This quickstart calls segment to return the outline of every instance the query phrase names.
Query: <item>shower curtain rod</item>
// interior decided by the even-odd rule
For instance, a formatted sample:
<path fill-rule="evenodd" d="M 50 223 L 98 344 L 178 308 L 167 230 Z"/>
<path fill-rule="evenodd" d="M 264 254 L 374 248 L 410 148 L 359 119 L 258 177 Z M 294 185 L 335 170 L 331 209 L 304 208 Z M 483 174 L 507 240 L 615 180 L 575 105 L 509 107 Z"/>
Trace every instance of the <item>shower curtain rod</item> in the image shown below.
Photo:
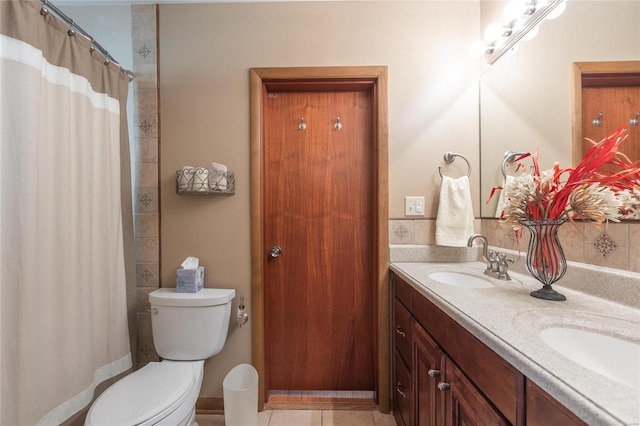
<path fill-rule="evenodd" d="M 98 42 L 72 19 L 65 14 L 61 10 L 48 0 L 40 0 L 42 4 L 41 14 L 46 15 L 51 11 L 53 11 L 55 15 L 69 26 L 70 35 L 78 33 L 90 40 L 92 49 L 97 49 L 105 58 L 109 62 L 115 63 L 119 66 L 121 71 L 129 76 L 129 81 L 132 81 L 134 77 L 132 71 L 124 69 L 111 55 L 108 51 L 101 46 Z"/>

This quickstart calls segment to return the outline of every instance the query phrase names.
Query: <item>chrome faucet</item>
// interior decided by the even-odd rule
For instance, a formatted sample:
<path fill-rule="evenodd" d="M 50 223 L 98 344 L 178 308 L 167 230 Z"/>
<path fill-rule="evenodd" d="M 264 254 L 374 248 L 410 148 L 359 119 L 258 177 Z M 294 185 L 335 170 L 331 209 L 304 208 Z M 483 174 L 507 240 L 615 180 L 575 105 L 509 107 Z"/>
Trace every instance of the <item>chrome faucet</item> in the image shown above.
<path fill-rule="evenodd" d="M 511 280 L 508 271 L 509 262 L 514 263 L 513 259 L 507 258 L 505 254 L 502 254 L 496 251 L 488 251 L 488 240 L 483 234 L 473 234 L 468 241 L 468 247 L 472 247 L 475 239 L 480 239 L 483 245 L 482 254 L 483 258 L 487 265 L 484 274 L 502 280 Z"/>
<path fill-rule="evenodd" d="M 479 234 L 473 234 L 468 241 L 467 246 L 471 248 L 473 245 L 474 240 L 479 239 L 481 240 L 483 246 L 482 253 L 483 258 L 487 264 L 487 267 L 484 273 L 491 276 L 492 268 L 492 264 L 491 266 L 492 261 L 488 255 L 488 241 L 485 235 Z"/>

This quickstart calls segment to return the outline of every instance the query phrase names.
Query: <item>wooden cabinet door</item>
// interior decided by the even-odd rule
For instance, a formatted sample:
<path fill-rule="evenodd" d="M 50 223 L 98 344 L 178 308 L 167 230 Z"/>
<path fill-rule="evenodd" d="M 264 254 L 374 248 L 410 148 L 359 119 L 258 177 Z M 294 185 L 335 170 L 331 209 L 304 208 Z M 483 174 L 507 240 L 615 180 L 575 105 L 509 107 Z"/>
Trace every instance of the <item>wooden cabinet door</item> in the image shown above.
<path fill-rule="evenodd" d="M 438 390 L 437 385 L 441 379 L 443 355 L 438 346 L 420 325 L 414 321 L 412 325 L 413 369 L 414 383 L 415 405 L 414 413 L 415 419 L 414 424 L 417 426 L 434 426 L 442 424 L 442 393 Z"/>
<path fill-rule="evenodd" d="M 446 357 L 444 371 L 444 381 L 439 386 L 445 394 L 444 399 L 445 400 L 444 407 L 445 425 L 450 426 L 485 425 L 510 425 L 474 385 L 470 382 L 451 360 L 450 358 Z"/>
<path fill-rule="evenodd" d="M 413 425 L 413 406 L 412 397 L 413 393 L 411 372 L 398 352 L 399 351 L 395 351 L 395 375 L 394 410 L 396 414 L 395 418 L 399 426 L 409 426 Z"/>
<path fill-rule="evenodd" d="M 398 299 L 395 299 L 394 304 L 394 323 L 393 327 L 394 339 L 394 345 L 396 349 L 402 357 L 408 366 L 412 366 L 411 349 L 411 314 Z"/>

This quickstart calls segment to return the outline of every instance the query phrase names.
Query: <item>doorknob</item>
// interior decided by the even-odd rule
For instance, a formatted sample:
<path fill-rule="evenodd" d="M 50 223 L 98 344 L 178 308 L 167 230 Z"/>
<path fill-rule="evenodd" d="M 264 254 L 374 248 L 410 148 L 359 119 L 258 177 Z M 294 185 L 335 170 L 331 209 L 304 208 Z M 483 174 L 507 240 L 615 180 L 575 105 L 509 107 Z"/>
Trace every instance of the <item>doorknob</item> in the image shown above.
<path fill-rule="evenodd" d="M 271 257 L 276 258 L 282 253 L 282 248 L 276 245 L 271 249 L 270 254 Z"/>

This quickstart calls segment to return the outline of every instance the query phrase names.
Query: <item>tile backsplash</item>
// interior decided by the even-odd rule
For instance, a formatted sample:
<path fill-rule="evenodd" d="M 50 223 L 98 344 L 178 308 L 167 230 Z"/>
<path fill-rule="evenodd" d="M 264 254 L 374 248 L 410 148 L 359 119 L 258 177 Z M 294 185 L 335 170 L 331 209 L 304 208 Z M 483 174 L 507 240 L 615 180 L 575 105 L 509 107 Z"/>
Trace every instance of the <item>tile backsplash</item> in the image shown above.
<path fill-rule="evenodd" d="M 135 94 L 133 133 L 130 141 L 134 155 L 133 173 L 134 177 L 134 237 L 136 265 L 137 329 L 137 368 L 150 361 L 158 361 L 159 357 L 155 351 L 152 339 L 148 298 L 149 293 L 160 286 L 159 261 L 160 253 L 158 170 L 158 116 L 157 41 L 157 14 L 156 5 L 132 5 L 132 23 L 134 76 L 133 87 Z"/>
<path fill-rule="evenodd" d="M 598 228 L 591 223 L 577 222 L 573 223 L 567 222 L 560 228 L 559 237 L 568 260 L 592 265 L 636 272 L 640 272 L 640 222 L 613 223 L 605 224 Z M 389 224 L 389 239 L 391 245 L 435 245 L 435 219 L 390 219 Z M 526 252 L 529 237 L 528 231 L 524 228 L 521 240 L 517 245 L 515 234 L 511 229 L 500 226 L 497 219 L 475 219 L 475 225 L 476 231 L 486 235 L 491 246 Z"/>

